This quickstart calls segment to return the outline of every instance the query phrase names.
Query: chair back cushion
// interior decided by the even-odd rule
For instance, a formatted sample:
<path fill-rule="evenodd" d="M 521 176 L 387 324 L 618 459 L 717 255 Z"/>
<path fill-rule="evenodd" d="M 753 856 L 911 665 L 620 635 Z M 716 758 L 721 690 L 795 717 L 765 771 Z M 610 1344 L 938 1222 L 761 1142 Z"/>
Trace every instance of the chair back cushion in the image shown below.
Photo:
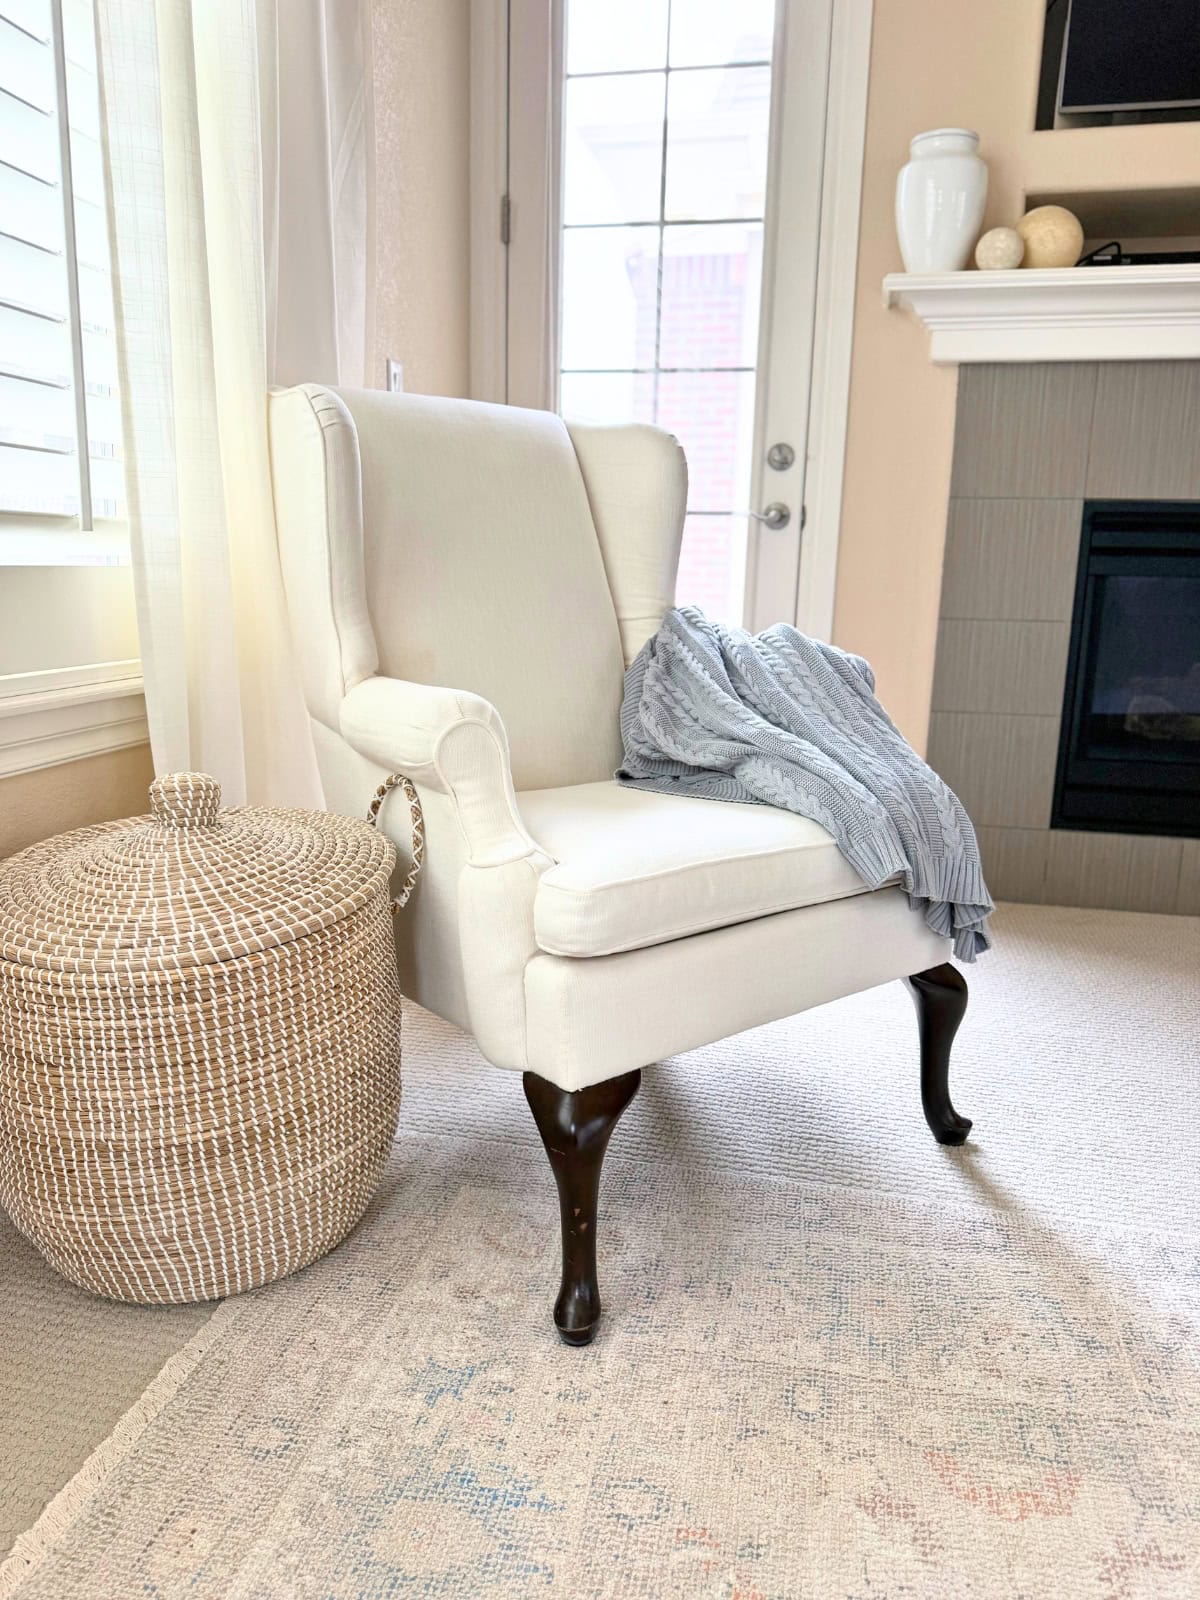
<path fill-rule="evenodd" d="M 580 465 L 565 424 L 553 414 L 451 399 L 305 386 L 272 399 L 272 446 L 282 565 L 311 711 L 334 728 L 341 694 L 369 672 L 472 691 L 494 703 L 506 724 L 516 787 L 539 788 L 609 778 L 620 757 L 619 720 L 624 664 L 617 615 Z M 310 459 L 315 451 L 322 461 L 319 487 Z M 317 524 L 328 518 L 324 553 Z"/>

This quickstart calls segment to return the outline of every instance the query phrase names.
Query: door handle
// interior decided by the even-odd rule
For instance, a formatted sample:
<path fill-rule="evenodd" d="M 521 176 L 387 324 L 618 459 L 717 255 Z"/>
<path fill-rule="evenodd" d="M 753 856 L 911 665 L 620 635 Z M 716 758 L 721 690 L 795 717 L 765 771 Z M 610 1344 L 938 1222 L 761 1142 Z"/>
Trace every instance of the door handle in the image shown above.
<path fill-rule="evenodd" d="M 770 503 L 760 512 L 752 510 L 742 513 L 752 519 L 760 522 L 774 530 L 782 529 L 789 524 L 792 516 L 791 509 L 785 503 L 776 501 Z"/>

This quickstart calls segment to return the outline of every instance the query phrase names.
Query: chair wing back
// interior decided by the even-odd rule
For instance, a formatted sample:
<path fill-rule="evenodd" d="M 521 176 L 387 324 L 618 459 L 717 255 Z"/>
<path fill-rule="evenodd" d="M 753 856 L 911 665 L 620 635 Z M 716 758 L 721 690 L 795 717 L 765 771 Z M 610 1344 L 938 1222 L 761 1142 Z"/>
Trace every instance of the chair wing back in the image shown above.
<path fill-rule="evenodd" d="M 607 778 L 618 761 L 623 642 L 670 603 L 682 516 L 678 448 L 666 434 L 639 428 L 569 430 L 552 414 L 443 398 L 303 386 L 271 397 L 271 442 L 281 563 L 310 712 L 335 729 L 343 693 L 372 673 L 469 690 L 490 699 L 505 720 L 517 788 L 547 787 Z M 636 550 L 651 528 L 658 556 Z M 662 513 L 674 516 L 674 527 L 660 527 Z"/>
<path fill-rule="evenodd" d="M 683 450 L 673 436 L 656 427 L 640 424 L 613 426 L 567 422 L 583 475 L 619 621 L 624 660 L 627 665 L 657 628 L 666 610 L 673 604 L 687 496 L 687 469 Z"/>
<path fill-rule="evenodd" d="M 378 670 L 378 657 L 366 601 L 358 441 L 352 421 L 340 400 L 328 389 L 307 385 L 274 392 L 269 400 L 269 435 L 275 516 L 280 559 L 295 653 L 309 713 L 329 729 L 338 730 L 341 702 L 348 690 Z"/>

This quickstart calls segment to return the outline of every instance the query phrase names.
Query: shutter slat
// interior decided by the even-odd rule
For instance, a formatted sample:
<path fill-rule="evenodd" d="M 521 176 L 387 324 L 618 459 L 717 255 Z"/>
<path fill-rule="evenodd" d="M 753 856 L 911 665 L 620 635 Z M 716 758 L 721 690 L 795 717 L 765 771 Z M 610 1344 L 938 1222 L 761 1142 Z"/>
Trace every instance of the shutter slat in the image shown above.
<path fill-rule="evenodd" d="M 52 118 L 5 93 L 0 95 L 0 161 L 50 185 L 56 185 L 59 178 L 59 160 L 56 125 Z"/>
<path fill-rule="evenodd" d="M 59 191 L 8 166 L 0 165 L 0 225 L 6 233 L 47 249 L 61 251 L 63 247 L 62 197 Z"/>
<path fill-rule="evenodd" d="M 40 434 L 32 430 L 18 430 L 0 424 L 0 449 L 23 449 L 41 453 L 61 455 L 73 455 L 73 441 L 69 437 Z"/>
<path fill-rule="evenodd" d="M 0 359 L 13 362 L 24 369 L 39 372 L 71 372 L 70 334 L 67 322 L 30 316 L 21 310 L 0 304 Z"/>
<path fill-rule="evenodd" d="M 59 456 L 47 452 L 18 448 L 5 451 L 4 472 L 0 474 L 0 510 L 31 515 L 77 515 L 79 510 L 78 477 L 72 456 Z"/>
<path fill-rule="evenodd" d="M 70 387 L 70 377 L 64 373 L 53 374 L 33 371 L 0 359 L 0 377 L 11 378 L 22 382 L 47 386 L 64 390 Z"/>
<path fill-rule="evenodd" d="M 12 307 L 32 306 L 45 307 L 62 318 L 67 312 L 65 265 L 62 254 L 50 254 L 24 241 L 0 235 L 0 297 Z"/>
<path fill-rule="evenodd" d="M 49 0 L 0 0 L 0 17 L 27 33 L 33 38 L 48 45 L 50 41 L 52 28 Z"/>
<path fill-rule="evenodd" d="M 53 55 L 48 42 L 36 38 L 19 26 L 0 17 L 0 86 L 16 97 L 43 110 L 54 110 L 55 98 Z"/>
<path fill-rule="evenodd" d="M 0 0 L 0 516 L 55 519 L 80 516 L 74 340 L 80 341 L 93 515 L 115 519 L 124 514 L 122 451 L 92 0 L 62 0 L 78 305 L 73 310 L 65 255 L 53 16 L 49 0 Z M 7 534 L 0 521 L 0 562 Z M 62 535 L 48 531 L 48 560 L 51 543 Z"/>

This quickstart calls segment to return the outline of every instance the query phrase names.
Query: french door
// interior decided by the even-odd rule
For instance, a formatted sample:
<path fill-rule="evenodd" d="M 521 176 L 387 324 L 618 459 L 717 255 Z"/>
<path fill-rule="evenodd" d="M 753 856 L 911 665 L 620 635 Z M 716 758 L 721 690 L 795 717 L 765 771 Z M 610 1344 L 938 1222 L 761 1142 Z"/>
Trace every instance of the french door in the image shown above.
<path fill-rule="evenodd" d="M 822 248 L 831 244 L 831 197 L 841 201 L 841 232 L 848 232 L 844 191 L 850 175 L 855 235 L 862 129 L 848 151 L 830 148 L 830 79 L 855 43 L 864 67 L 870 0 L 838 0 L 860 19 L 857 42 L 828 0 L 509 0 L 505 233 L 505 389 L 508 403 L 555 406 L 571 419 L 654 422 L 679 436 L 689 460 L 689 501 L 676 597 L 720 618 L 758 628 L 780 619 L 829 635 L 838 506 L 825 507 L 819 538 L 812 518 L 814 378 L 828 388 L 837 298 L 853 293 L 854 236 L 840 282 L 822 285 Z M 853 132 L 861 106 L 836 107 Z M 824 286 L 827 304 L 823 343 L 818 326 Z"/>

